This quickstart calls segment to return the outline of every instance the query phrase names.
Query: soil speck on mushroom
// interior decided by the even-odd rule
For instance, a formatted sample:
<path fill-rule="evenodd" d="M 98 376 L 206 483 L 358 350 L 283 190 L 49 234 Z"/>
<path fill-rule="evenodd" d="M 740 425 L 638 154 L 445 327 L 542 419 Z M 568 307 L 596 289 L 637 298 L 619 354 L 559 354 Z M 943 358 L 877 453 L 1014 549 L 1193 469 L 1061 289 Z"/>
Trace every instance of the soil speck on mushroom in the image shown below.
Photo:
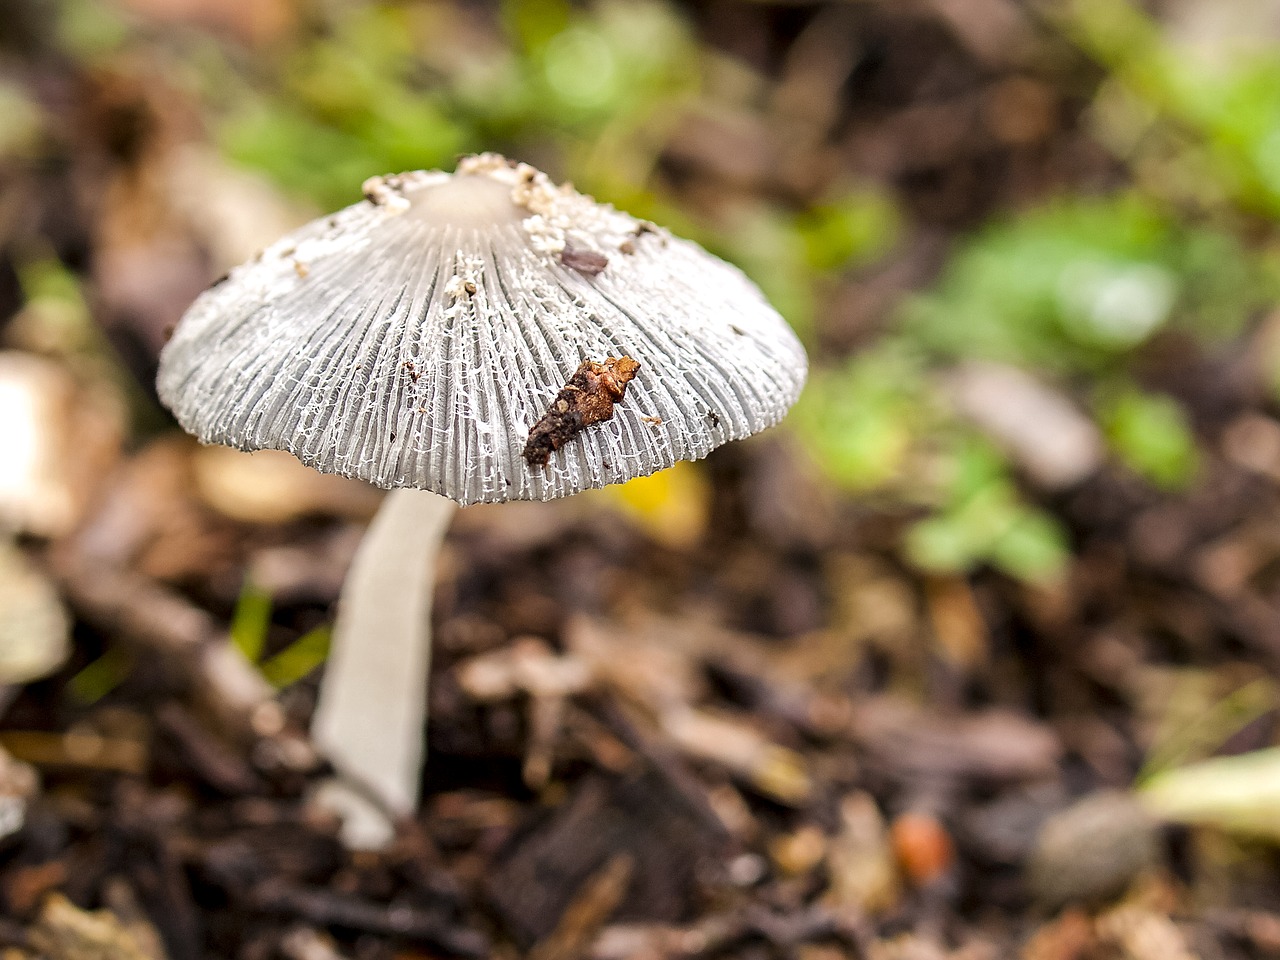
<path fill-rule="evenodd" d="M 561 264 L 589 276 L 595 276 L 603 272 L 608 263 L 608 258 L 604 255 L 595 251 L 566 246 L 561 253 Z"/>
<path fill-rule="evenodd" d="M 625 356 L 620 358 L 608 357 L 602 362 L 585 360 L 557 395 L 546 414 L 533 426 L 522 455 L 530 465 L 547 466 L 551 452 L 559 449 L 586 427 L 612 417 L 614 405 L 624 398 L 627 385 L 640 369 L 640 362 Z"/>

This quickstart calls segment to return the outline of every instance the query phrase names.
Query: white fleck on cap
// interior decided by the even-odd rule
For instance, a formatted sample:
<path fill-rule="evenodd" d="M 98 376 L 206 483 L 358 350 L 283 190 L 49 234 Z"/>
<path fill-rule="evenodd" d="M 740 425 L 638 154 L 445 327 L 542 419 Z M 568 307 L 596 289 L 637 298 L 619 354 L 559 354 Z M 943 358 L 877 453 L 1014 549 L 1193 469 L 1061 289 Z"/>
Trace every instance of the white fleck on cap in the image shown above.
<path fill-rule="evenodd" d="M 454 174 L 422 171 L 372 179 L 365 184 L 366 200 L 299 229 L 201 295 L 182 319 L 160 358 L 158 394 L 184 427 L 205 442 L 286 450 L 316 469 L 363 479 L 379 486 L 425 488 L 465 504 L 520 499 L 546 500 L 649 474 L 776 424 L 797 398 L 808 370 L 804 351 L 789 327 L 743 274 L 695 245 L 562 186 L 529 166 L 486 154 L 464 159 Z M 584 428 L 539 466 L 522 456 L 531 431 L 583 361 L 626 356 L 641 366 L 611 418 Z"/>

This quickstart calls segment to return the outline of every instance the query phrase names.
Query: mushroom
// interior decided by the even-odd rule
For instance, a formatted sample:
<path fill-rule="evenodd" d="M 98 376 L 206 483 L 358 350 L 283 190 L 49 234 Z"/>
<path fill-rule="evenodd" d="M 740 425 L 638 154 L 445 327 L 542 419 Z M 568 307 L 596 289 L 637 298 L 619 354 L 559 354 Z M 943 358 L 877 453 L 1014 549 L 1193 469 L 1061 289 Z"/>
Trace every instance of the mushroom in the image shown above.
<path fill-rule="evenodd" d="M 365 200 L 288 235 L 205 292 L 185 314 L 159 359 L 158 394 L 184 427 L 203 441 L 247 449 L 282 448 L 312 467 L 392 489 L 358 552 L 339 600 L 333 650 L 322 683 L 312 733 L 341 778 L 326 796 L 346 814 L 346 836 L 358 845 L 378 846 L 388 835 L 366 798 L 399 816 L 416 808 L 421 768 L 433 561 L 454 506 L 519 499 L 547 500 L 653 473 L 775 424 L 798 397 L 808 369 L 804 351 L 789 327 L 742 272 L 668 232 L 553 182 L 529 165 L 484 153 L 461 160 L 455 173 L 420 171 L 370 179 L 364 186 Z"/>

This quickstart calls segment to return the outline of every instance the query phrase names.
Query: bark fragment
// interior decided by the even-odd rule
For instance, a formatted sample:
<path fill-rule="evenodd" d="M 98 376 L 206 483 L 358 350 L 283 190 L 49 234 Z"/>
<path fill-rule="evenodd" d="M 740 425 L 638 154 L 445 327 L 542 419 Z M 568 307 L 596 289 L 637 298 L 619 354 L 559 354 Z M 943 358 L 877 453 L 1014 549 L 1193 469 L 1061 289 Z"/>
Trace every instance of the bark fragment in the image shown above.
<path fill-rule="evenodd" d="M 531 466 L 546 466 L 552 452 L 559 449 L 587 426 L 612 418 L 615 404 L 622 401 L 628 384 L 640 369 L 639 361 L 626 356 L 618 358 L 608 357 L 602 362 L 585 360 L 558 394 L 545 415 L 532 428 L 522 455 Z"/>

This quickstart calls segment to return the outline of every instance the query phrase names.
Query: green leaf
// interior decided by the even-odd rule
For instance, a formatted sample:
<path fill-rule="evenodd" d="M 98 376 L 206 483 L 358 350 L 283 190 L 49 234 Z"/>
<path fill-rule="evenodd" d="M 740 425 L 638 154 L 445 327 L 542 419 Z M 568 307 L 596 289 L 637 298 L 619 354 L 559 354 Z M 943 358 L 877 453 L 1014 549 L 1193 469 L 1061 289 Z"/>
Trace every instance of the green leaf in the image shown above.
<path fill-rule="evenodd" d="M 112 647 L 94 660 L 89 662 L 68 680 L 66 688 L 69 695 L 82 706 L 93 705 L 118 687 L 131 674 L 134 664 L 134 657 L 123 649 Z"/>
<path fill-rule="evenodd" d="M 237 601 L 229 629 L 230 641 L 251 663 L 257 663 L 262 656 L 270 626 L 273 602 L 271 594 L 246 580 Z"/>
<path fill-rule="evenodd" d="M 286 687 L 302 679 L 323 664 L 328 655 L 331 638 L 331 626 L 325 625 L 313 629 L 305 633 L 278 653 L 261 664 L 261 672 L 270 684 L 278 688 Z"/>
<path fill-rule="evenodd" d="M 1064 572 L 1071 558 L 1071 554 L 1064 530 L 1051 515 L 1031 508 L 1020 510 L 1014 522 L 993 545 L 990 554 L 992 564 L 1014 578 L 1031 583 L 1043 583 L 1058 579 Z"/>
<path fill-rule="evenodd" d="M 1185 489 L 1194 481 L 1199 464 L 1199 455 L 1195 441 L 1181 406 L 1170 396 L 1142 392 L 1136 389 L 1127 389 L 1099 401 L 1100 415 L 1108 441 L 1115 452 L 1134 471 L 1162 489 L 1171 490 Z"/>

